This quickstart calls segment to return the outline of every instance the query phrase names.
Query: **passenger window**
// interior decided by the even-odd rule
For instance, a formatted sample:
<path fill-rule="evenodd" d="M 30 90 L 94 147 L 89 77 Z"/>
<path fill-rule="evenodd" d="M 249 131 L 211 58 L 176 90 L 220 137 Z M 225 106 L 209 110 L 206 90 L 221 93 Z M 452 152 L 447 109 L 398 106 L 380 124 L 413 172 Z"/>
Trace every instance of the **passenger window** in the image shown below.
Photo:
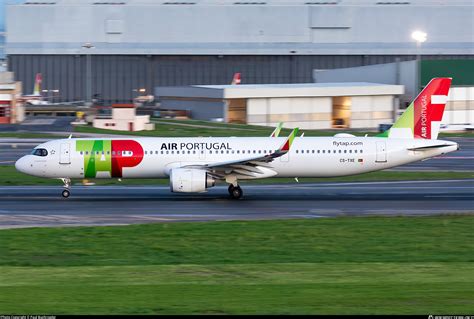
<path fill-rule="evenodd" d="M 313 155 L 315 152 L 315 150 L 312 150 Z"/>
<path fill-rule="evenodd" d="M 349 153 L 352 153 L 352 150 L 349 150 Z"/>
<path fill-rule="evenodd" d="M 343 151 L 339 150 L 339 154 L 340 153 Z"/>
<path fill-rule="evenodd" d="M 297 155 L 298 154 L 298 150 L 296 150 Z"/>
<path fill-rule="evenodd" d="M 237 154 L 240 154 L 240 150 L 237 150 Z"/>
<path fill-rule="evenodd" d="M 363 150 L 360 150 L 360 153 L 363 153 Z"/>
<path fill-rule="evenodd" d="M 80 151 L 80 155 L 83 155 L 83 151 Z"/>
<path fill-rule="evenodd" d="M 317 150 L 318 155 L 320 152 L 320 150 Z"/>
<path fill-rule="evenodd" d="M 357 153 L 357 150 L 354 150 L 354 153 Z"/>
<path fill-rule="evenodd" d="M 347 153 L 347 150 L 344 150 L 344 153 Z"/>
<path fill-rule="evenodd" d="M 322 150 L 323 155 L 325 152 L 325 150 Z"/>

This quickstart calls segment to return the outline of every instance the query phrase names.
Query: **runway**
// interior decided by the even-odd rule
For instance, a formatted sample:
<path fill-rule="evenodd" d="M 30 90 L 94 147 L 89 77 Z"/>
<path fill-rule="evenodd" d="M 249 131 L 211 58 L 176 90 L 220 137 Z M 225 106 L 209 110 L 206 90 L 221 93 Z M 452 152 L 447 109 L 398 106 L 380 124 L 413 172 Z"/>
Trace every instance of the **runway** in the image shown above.
<path fill-rule="evenodd" d="M 405 165 L 395 168 L 392 170 L 405 171 L 474 171 L 474 138 L 453 138 L 448 139 L 460 144 L 460 150 L 424 161 Z M 44 139 L 0 139 L 0 165 L 14 165 L 14 162 L 22 156 L 30 153 L 33 148 L 46 140 Z"/>
<path fill-rule="evenodd" d="M 39 226 L 118 225 L 159 222 L 233 220 L 253 220 L 299 218 L 316 218 L 346 216 L 397 215 L 422 216 L 444 214 L 474 214 L 474 179 L 464 180 L 430 181 L 367 182 L 261 185 L 244 185 L 244 198 L 240 200 L 229 200 L 226 186 L 213 187 L 207 194 L 170 194 L 168 187 L 82 186 L 73 187 L 71 196 L 68 200 L 60 197 L 61 187 L 0 187 L 0 228 L 32 227 Z"/>

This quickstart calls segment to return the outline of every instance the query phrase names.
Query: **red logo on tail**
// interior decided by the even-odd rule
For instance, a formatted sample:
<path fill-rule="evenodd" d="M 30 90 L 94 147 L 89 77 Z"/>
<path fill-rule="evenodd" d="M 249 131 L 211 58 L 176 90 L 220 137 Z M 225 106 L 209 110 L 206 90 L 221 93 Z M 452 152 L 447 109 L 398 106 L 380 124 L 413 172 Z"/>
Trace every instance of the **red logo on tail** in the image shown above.
<path fill-rule="evenodd" d="M 436 121 L 440 122 L 442 119 L 446 101 L 446 98 L 448 94 L 452 78 L 435 78 L 429 82 L 427 86 L 423 90 L 417 97 L 414 102 L 414 137 L 417 138 L 431 139 L 431 130 L 432 122 Z"/>

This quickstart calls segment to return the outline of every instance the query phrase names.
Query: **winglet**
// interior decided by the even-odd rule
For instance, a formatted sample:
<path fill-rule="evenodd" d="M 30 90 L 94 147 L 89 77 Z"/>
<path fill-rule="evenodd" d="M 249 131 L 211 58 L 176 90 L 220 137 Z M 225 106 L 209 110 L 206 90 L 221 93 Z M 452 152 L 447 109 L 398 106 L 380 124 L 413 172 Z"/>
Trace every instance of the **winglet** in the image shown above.
<path fill-rule="evenodd" d="M 73 138 L 72 137 L 72 134 L 70 134 L 68 138 L 69 139 Z"/>
<path fill-rule="evenodd" d="M 277 126 L 274 130 L 270 136 L 271 137 L 278 137 L 280 132 L 282 128 L 284 123 L 283 122 L 279 122 Z"/>
<path fill-rule="evenodd" d="M 289 151 L 292 144 L 299 130 L 299 128 L 295 128 L 290 134 L 282 146 L 279 150 L 281 152 L 285 152 L 285 153 Z"/>

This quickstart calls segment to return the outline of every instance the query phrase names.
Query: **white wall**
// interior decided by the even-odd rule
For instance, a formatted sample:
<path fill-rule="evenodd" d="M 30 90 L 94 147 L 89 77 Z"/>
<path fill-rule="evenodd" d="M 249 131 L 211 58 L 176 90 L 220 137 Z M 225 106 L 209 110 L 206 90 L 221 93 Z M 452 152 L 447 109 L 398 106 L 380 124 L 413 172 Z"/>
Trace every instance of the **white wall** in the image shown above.
<path fill-rule="evenodd" d="M 410 36 L 412 30 L 421 29 L 428 33 L 429 41 L 421 47 L 422 54 L 472 54 L 474 50 L 472 46 L 472 1 L 422 1 L 412 0 L 406 5 L 376 5 L 376 1 L 342 1 L 334 5 L 304 5 L 305 1 L 288 1 L 283 5 L 276 5 L 274 1 L 264 1 L 266 5 L 234 5 L 233 1 L 212 1 L 190 5 L 163 5 L 163 1 L 124 1 L 125 5 L 94 5 L 92 1 L 58 1 L 53 5 L 11 5 L 7 7 L 6 26 L 8 33 L 6 50 L 7 54 L 78 54 L 86 50 L 80 48 L 86 41 L 94 44 L 93 54 L 290 54 L 410 54 L 417 54 L 417 46 Z"/>
<path fill-rule="evenodd" d="M 282 120 L 284 123 L 284 127 L 291 128 L 298 127 L 304 129 L 326 129 L 331 127 L 332 98 L 326 97 L 302 98 L 299 97 L 295 98 L 273 98 L 247 99 L 247 122 L 251 124 L 269 126 L 273 126 Z"/>
<path fill-rule="evenodd" d="M 474 87 L 452 87 L 449 92 L 447 105 L 445 111 L 443 115 L 442 124 L 474 124 Z"/>

